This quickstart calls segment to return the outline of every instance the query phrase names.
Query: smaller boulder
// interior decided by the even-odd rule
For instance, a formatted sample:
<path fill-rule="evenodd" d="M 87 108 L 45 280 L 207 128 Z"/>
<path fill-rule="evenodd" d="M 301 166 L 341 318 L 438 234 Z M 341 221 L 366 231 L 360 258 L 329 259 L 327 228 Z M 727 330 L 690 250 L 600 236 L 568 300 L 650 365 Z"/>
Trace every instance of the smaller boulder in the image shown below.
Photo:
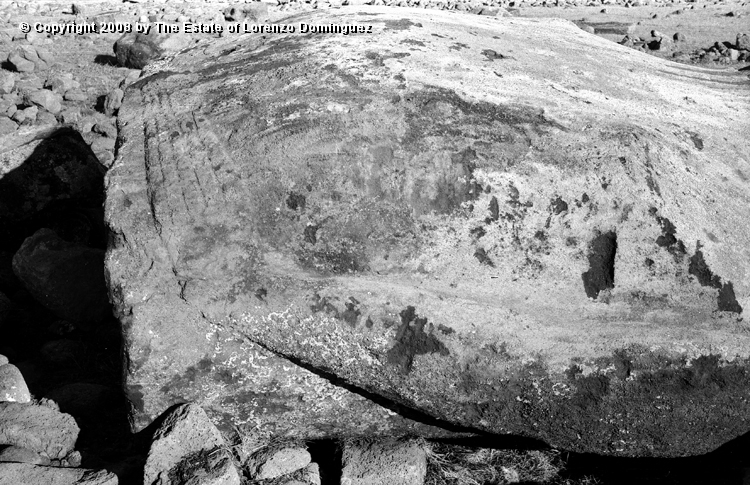
<path fill-rule="evenodd" d="M 739 50 L 750 50 L 750 34 L 744 33 L 738 33 L 736 37 L 735 48 Z"/>
<path fill-rule="evenodd" d="M 115 149 L 116 140 L 113 138 L 98 136 L 92 140 L 90 147 L 95 154 L 100 153 L 103 151 L 111 151 Z"/>
<path fill-rule="evenodd" d="M 121 106 L 123 101 L 124 93 L 122 89 L 116 88 L 109 93 L 107 95 L 104 102 L 104 113 L 110 116 L 115 115 Z"/>
<path fill-rule="evenodd" d="M 17 446 L 6 446 L 0 450 L 0 462 L 25 463 L 36 465 L 47 466 L 51 463 L 49 459 L 32 450 Z"/>
<path fill-rule="evenodd" d="M 35 64 L 32 62 L 26 59 L 17 52 L 13 52 L 7 56 L 7 61 L 16 72 L 33 72 L 35 68 Z"/>
<path fill-rule="evenodd" d="M 41 48 L 30 45 L 21 45 L 8 55 L 8 61 L 18 72 L 31 72 L 35 70 L 46 70 L 50 64 L 54 62 L 54 58 L 51 53 Z M 29 68 L 28 64 L 23 62 L 24 60 L 32 63 L 34 68 Z"/>
<path fill-rule="evenodd" d="M 118 86 L 120 89 L 124 90 L 130 85 L 139 80 L 141 72 L 138 70 L 133 70 L 128 73 L 120 82 Z"/>
<path fill-rule="evenodd" d="M 173 477 L 179 477 L 179 483 L 197 483 L 231 485 L 240 485 L 240 476 L 234 465 L 221 434 L 211 422 L 201 407 L 194 404 L 181 404 L 165 412 L 162 423 L 154 434 L 144 469 L 144 483 L 150 484 L 159 483 L 173 483 Z"/>
<path fill-rule="evenodd" d="M 142 69 L 150 62 L 169 52 L 175 52 L 188 46 L 193 42 L 192 36 L 182 34 L 174 35 L 159 33 L 154 28 L 150 33 L 146 34 L 140 33 L 129 33 L 125 34 L 116 41 L 113 47 L 114 52 L 118 62 L 121 66 L 133 69 Z"/>
<path fill-rule="evenodd" d="M 109 122 L 98 122 L 92 127 L 92 131 L 99 134 L 103 135 L 111 139 L 117 139 L 117 129 L 113 123 Z"/>
<path fill-rule="evenodd" d="M 56 125 L 58 122 L 57 118 L 51 113 L 45 110 L 41 110 L 37 115 L 36 120 L 36 124 L 40 126 L 49 125 Z"/>
<path fill-rule="evenodd" d="M 426 450 L 417 441 L 403 441 L 391 440 L 377 441 L 362 440 L 345 443 L 342 458 L 343 469 L 341 479 L 341 485 L 423 485 L 427 468 L 427 457 Z"/>
<path fill-rule="evenodd" d="M 63 94 L 68 90 L 80 88 L 80 83 L 73 79 L 72 74 L 68 73 L 58 75 L 47 78 L 44 84 L 44 88 L 50 89 L 56 93 Z"/>
<path fill-rule="evenodd" d="M 269 19 L 268 10 L 268 4 L 263 2 L 257 2 L 250 4 L 229 6 L 222 12 L 225 20 L 232 22 L 246 22 L 261 23 Z"/>
<path fill-rule="evenodd" d="M 39 109 L 37 106 L 31 106 L 24 109 L 16 111 L 11 118 L 19 124 L 33 124 L 36 120 Z"/>
<path fill-rule="evenodd" d="M 44 454 L 52 459 L 62 459 L 72 452 L 79 433 L 79 428 L 72 416 L 60 412 L 47 406 L 10 402 L 0 402 L 0 443 L 22 447 Z M 34 483 L 49 483 L 44 481 Z M 4 476 L 0 471 L 0 477 Z"/>
<path fill-rule="evenodd" d="M 62 108 L 61 100 L 62 100 L 60 95 L 52 91 L 46 89 L 42 89 L 30 93 L 26 98 L 28 103 L 41 107 L 53 114 L 59 113 Z"/>
<path fill-rule="evenodd" d="M 281 447 L 272 447 L 261 450 L 252 456 L 245 465 L 251 476 L 254 480 L 263 480 L 274 479 L 289 474 L 293 473 L 306 467 L 311 463 L 311 457 L 308 451 L 301 446 L 285 446 Z"/>
<path fill-rule="evenodd" d="M 104 470 L 92 470 L 80 468 L 66 468 L 39 466 L 28 463 L 0 463 L 0 485 L 38 485 L 42 484 L 49 485 L 118 485 L 118 479 L 115 474 Z"/>
<path fill-rule="evenodd" d="M 66 91 L 63 96 L 66 101 L 86 101 L 87 95 L 81 90 L 77 88 L 73 88 Z"/>
<path fill-rule="evenodd" d="M 18 124 L 8 117 L 0 116 L 0 136 L 13 134 L 18 128 Z"/>
<path fill-rule="evenodd" d="M 135 33 L 129 33 L 124 35 L 114 43 L 113 49 L 118 62 L 121 66 L 136 69 L 142 69 L 151 61 L 160 57 L 163 52 L 157 44 L 155 36 L 149 37 L 148 35 Z"/>
<path fill-rule="evenodd" d="M 0 365 L 0 402 L 10 402 L 27 403 L 31 401 L 31 396 L 27 385 L 22 374 L 16 366 L 8 363 L 4 365 Z"/>
<path fill-rule="evenodd" d="M 0 71 L 0 95 L 12 93 L 16 81 L 14 73 L 5 71 Z"/>
<path fill-rule="evenodd" d="M 63 123 L 70 124 L 76 124 L 80 120 L 81 116 L 81 112 L 79 108 L 72 107 L 64 109 L 61 113 L 61 119 Z"/>

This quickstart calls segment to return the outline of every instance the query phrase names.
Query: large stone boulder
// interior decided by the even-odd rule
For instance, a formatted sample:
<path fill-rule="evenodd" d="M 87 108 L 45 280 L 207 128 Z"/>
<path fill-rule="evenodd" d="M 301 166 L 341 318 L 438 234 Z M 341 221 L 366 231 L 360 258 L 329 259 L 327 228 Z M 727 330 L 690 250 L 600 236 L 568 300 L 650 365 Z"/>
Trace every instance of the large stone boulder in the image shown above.
<path fill-rule="evenodd" d="M 177 51 L 193 43 L 193 36 L 182 34 L 174 35 L 159 33 L 156 27 L 147 33 L 125 33 L 114 43 L 113 48 L 117 61 L 120 66 L 136 69 L 142 69 L 150 62 L 165 54 Z"/>
<path fill-rule="evenodd" d="M 230 36 L 214 44 L 184 51 L 128 88 L 119 117 L 120 154 L 107 175 L 106 218 L 114 236 L 105 261 L 111 294 L 126 328 L 127 382 L 139 428 L 171 403 L 196 400 L 217 423 L 305 436 L 346 434 L 350 420 L 337 421 L 332 402 L 308 392 L 292 364 L 276 364 L 267 349 L 328 379 L 447 423 L 490 432 L 536 437 L 562 449 L 618 455 L 675 456 L 704 453 L 750 430 L 748 401 L 750 334 L 741 312 L 750 305 L 749 148 L 748 89 L 744 76 L 675 64 L 597 38 L 562 20 L 488 18 L 433 11 L 358 7 L 304 14 L 283 21 L 288 34 Z M 309 27 L 330 29 L 333 24 L 366 31 L 329 34 L 311 33 Z"/>

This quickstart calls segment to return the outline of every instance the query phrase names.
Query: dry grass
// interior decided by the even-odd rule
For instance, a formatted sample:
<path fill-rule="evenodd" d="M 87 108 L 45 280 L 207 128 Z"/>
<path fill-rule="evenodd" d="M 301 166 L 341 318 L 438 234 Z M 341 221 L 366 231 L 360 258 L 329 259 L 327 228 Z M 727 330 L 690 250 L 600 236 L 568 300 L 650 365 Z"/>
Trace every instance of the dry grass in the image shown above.
<path fill-rule="evenodd" d="M 598 483 L 595 479 L 587 478 L 575 480 L 561 478 L 560 474 L 564 469 L 564 463 L 557 450 L 541 451 L 537 450 L 525 451 L 480 448 L 476 449 L 425 442 L 428 458 L 428 467 L 425 485 L 503 485 L 512 483 L 563 485 L 594 485 Z"/>

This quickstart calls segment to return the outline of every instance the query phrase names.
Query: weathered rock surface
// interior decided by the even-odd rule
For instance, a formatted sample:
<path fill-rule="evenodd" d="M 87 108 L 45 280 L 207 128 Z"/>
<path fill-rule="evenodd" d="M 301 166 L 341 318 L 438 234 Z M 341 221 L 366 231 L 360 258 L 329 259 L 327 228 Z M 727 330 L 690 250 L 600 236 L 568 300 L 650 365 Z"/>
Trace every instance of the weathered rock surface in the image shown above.
<path fill-rule="evenodd" d="M 102 250 L 87 247 L 62 240 L 54 231 L 45 228 L 39 230 L 25 241 L 13 258 L 13 267 L 15 274 L 37 301 L 52 311 L 61 318 L 72 322 L 91 323 L 97 322 L 105 318 L 110 310 L 104 279 L 103 262 L 104 254 Z"/>
<path fill-rule="evenodd" d="M 183 404 L 168 412 L 154 435 L 144 470 L 144 483 L 150 485 L 156 484 L 183 483 L 205 483 L 228 485 L 239 485 L 240 477 L 226 448 L 226 444 L 221 434 L 210 421 L 205 413 L 199 406 L 192 404 Z M 197 473 L 201 476 L 201 481 L 197 481 Z"/>
<path fill-rule="evenodd" d="M 103 470 L 92 470 L 80 468 L 61 468 L 38 466 L 26 463 L 0 463 L 0 485 L 37 485 L 41 484 L 50 485 L 118 485 L 118 480 L 116 474 Z"/>
<path fill-rule="evenodd" d="M 255 480 L 266 480 L 273 479 L 296 472 L 310 465 L 311 459 L 310 453 L 302 447 L 291 446 L 275 449 L 263 450 L 252 456 L 245 465 L 249 472 L 250 477 Z"/>
<path fill-rule="evenodd" d="M 186 399 L 200 402 L 217 424 L 307 436 L 346 434 L 349 421 L 332 419 L 336 408 L 295 381 L 299 369 L 261 377 L 284 366 L 260 348 L 266 348 L 334 378 L 456 425 L 541 438 L 561 448 L 609 454 L 669 456 L 704 453 L 750 429 L 746 399 L 750 337 L 740 314 L 750 303 L 748 204 L 748 87 L 746 77 L 669 63 L 592 36 L 567 21 L 487 18 L 430 11 L 345 8 L 287 19 L 296 34 L 233 37 L 181 53 L 128 88 L 119 116 L 119 155 L 108 174 L 106 218 L 114 234 L 106 263 L 111 294 L 127 330 L 128 386 L 140 427 L 171 403 Z M 300 35 L 301 24 L 371 26 L 373 34 Z"/>
<path fill-rule="evenodd" d="M 28 403 L 31 399 L 30 393 L 22 374 L 17 367 L 11 364 L 0 364 L 0 402 L 9 402 Z"/>
<path fill-rule="evenodd" d="M 416 441 L 375 441 L 364 440 L 346 443 L 343 448 L 342 457 L 342 468 L 341 485 L 420 485 L 424 483 L 427 470 L 427 463 L 426 450 Z"/>
<path fill-rule="evenodd" d="M 62 459 L 72 452 L 80 430 L 71 416 L 45 406 L 7 402 L 0 402 L 0 444 L 13 445 L 29 449 L 39 453 L 43 453 L 51 459 Z"/>
<path fill-rule="evenodd" d="M 15 446 L 6 446 L 4 447 L 0 447 L 0 462 L 23 463 L 46 466 L 50 464 L 50 460 L 47 458 L 32 450 L 26 448 Z"/>

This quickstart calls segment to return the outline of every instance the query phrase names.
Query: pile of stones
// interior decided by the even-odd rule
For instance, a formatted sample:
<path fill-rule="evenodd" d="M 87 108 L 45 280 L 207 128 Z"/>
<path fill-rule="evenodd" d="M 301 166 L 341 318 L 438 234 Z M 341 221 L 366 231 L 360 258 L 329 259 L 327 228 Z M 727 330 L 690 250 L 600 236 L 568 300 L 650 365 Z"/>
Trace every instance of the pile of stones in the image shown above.
<path fill-rule="evenodd" d="M 750 34 L 744 33 L 739 33 L 736 37 L 736 41 L 733 43 L 727 41 L 721 42 L 715 42 L 713 46 L 703 49 L 699 49 L 690 54 L 690 60 L 694 62 L 727 64 L 737 62 L 750 62 Z"/>
<path fill-rule="evenodd" d="M 82 454 L 74 449 L 80 430 L 72 416 L 61 412 L 53 400 L 32 401 L 18 369 L 11 364 L 0 365 L 0 484 L 27 485 L 49 484 L 62 485 L 116 485 L 124 483 L 214 485 L 238 485 L 252 481 L 268 480 L 281 485 L 321 485 L 321 472 L 304 443 L 288 440 L 260 443 L 245 439 L 230 445 L 212 424 L 202 409 L 194 404 L 181 404 L 167 411 L 157 420 L 158 424 L 150 435 L 150 445 L 146 454 L 138 458 L 137 473 L 123 474 L 122 464 L 98 469 L 82 467 Z M 427 469 L 427 448 L 422 440 L 354 440 L 341 443 L 341 483 L 388 483 L 394 481 L 407 485 L 423 485 Z M 0 355 L 0 362 L 8 360 Z"/>
<path fill-rule="evenodd" d="M 618 44 L 646 52 L 659 51 L 673 51 L 672 59 L 679 62 L 694 63 L 708 63 L 725 64 L 750 62 L 750 35 L 746 33 L 737 33 L 735 43 L 729 41 L 715 42 L 713 46 L 703 49 L 698 49 L 689 53 L 679 50 L 679 43 L 684 41 L 684 35 L 678 32 L 670 37 L 653 30 L 650 39 L 627 35 Z"/>
<path fill-rule="evenodd" d="M 0 136 L 10 135 L 25 127 L 51 127 L 61 123 L 71 126 L 80 132 L 102 164 L 109 165 L 114 159 L 114 150 L 117 133 L 114 117 L 122 101 L 123 91 L 120 87 L 113 90 L 105 96 L 100 110 L 91 109 L 88 105 L 89 94 L 80 89 L 80 84 L 71 73 L 47 74 L 47 64 L 55 61 L 45 49 L 31 45 L 20 45 L 7 57 L 7 65 L 11 70 L 0 70 Z M 136 79 L 139 73 L 134 73 L 121 81 L 120 86 L 123 87 Z"/>

